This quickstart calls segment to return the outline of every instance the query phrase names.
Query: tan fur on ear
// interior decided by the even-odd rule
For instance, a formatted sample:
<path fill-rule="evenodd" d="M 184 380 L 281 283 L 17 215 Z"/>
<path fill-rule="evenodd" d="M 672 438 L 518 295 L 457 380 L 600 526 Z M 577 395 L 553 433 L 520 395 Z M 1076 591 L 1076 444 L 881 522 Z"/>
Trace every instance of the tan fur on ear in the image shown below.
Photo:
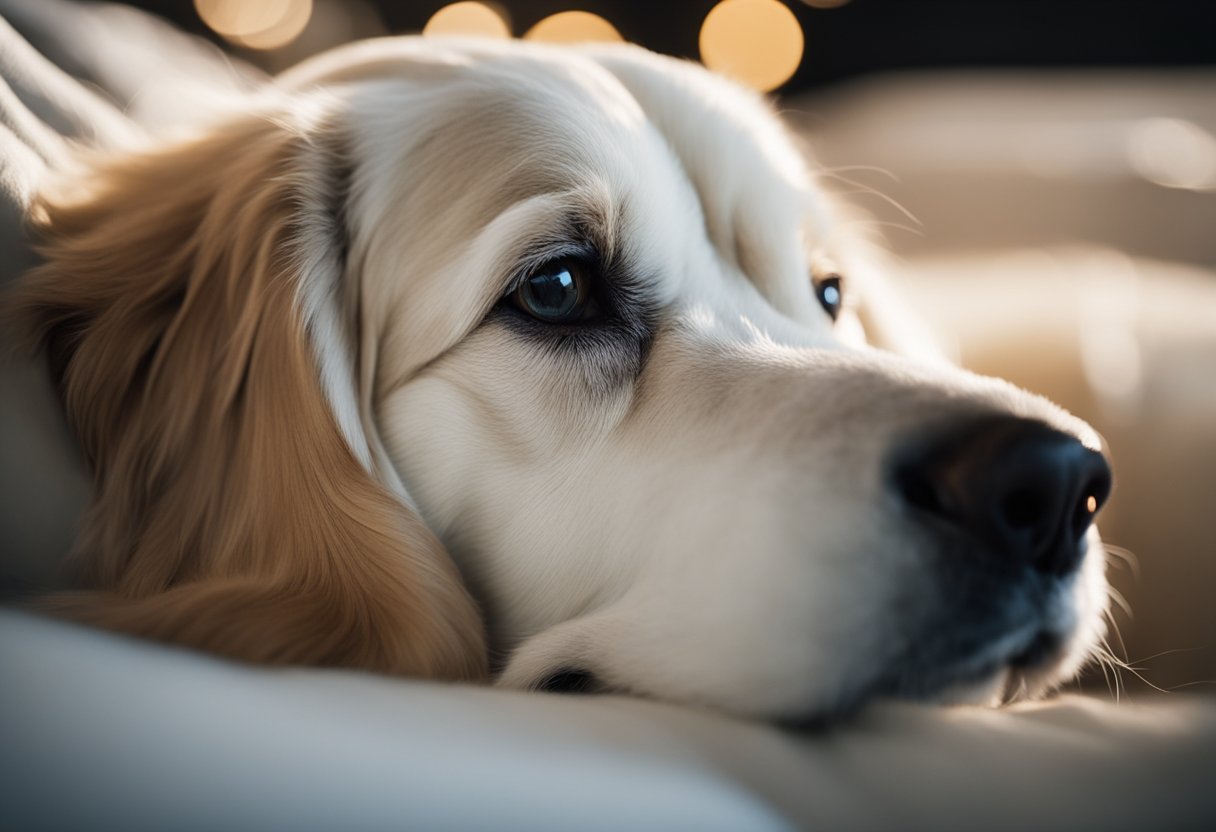
<path fill-rule="evenodd" d="M 28 275 L 14 299 L 14 309 L 49 351 L 67 408 L 94 472 L 95 495 L 73 556 L 86 590 L 48 597 L 43 607 L 73 619 L 257 662 L 323 664 L 449 679 L 480 678 L 487 672 L 482 625 L 449 557 L 419 518 L 372 478 L 347 445 L 325 396 L 307 335 L 293 250 L 301 175 L 298 159 L 306 139 L 272 120 L 247 120 L 200 141 L 103 167 L 85 183 L 72 182 L 73 196 L 44 197 L 37 209 L 47 263 Z"/>

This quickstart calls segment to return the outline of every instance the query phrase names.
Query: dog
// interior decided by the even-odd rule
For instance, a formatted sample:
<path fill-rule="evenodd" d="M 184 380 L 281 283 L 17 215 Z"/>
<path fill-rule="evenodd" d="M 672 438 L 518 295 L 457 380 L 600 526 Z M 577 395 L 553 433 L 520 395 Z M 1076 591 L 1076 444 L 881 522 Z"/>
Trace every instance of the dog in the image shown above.
<path fill-rule="evenodd" d="M 95 159 L 44 187 L 33 214 L 46 262 L 25 277 L 9 308 L 45 355 L 94 476 L 95 494 L 71 558 L 77 588 L 40 599 L 40 608 L 73 620 L 255 663 L 325 665 L 526 689 L 628 693 L 774 720 L 820 720 L 883 697 L 982 703 L 1045 692 L 1075 674 L 1103 636 L 1104 553 L 1092 520 L 1111 490 L 1111 471 L 1094 430 L 1041 397 L 923 356 L 907 309 L 859 255 L 847 222 L 765 100 L 696 66 L 625 45 L 576 47 L 396 37 L 352 44 L 304 62 L 219 125 L 159 146 Z"/>

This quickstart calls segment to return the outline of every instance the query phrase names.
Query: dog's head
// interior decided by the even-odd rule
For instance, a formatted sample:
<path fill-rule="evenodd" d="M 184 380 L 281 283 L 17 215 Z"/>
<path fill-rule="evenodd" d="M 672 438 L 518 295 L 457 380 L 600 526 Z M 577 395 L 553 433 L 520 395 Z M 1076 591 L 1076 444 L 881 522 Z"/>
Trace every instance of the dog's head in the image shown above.
<path fill-rule="evenodd" d="M 757 98 L 692 66 L 623 47 L 582 50 L 395 39 L 348 47 L 293 70 L 252 114 L 199 140 L 102 168 L 87 195 L 45 201 L 48 263 L 26 285 L 21 305 L 44 339 L 98 481 L 98 496 L 77 554 L 91 583 L 109 593 L 65 596 L 58 606 L 80 617 L 258 660 L 322 661 L 442 677 L 475 678 L 488 666 L 507 687 L 623 690 L 776 718 L 817 717 L 880 695 L 986 700 L 1015 678 L 1033 693 L 1073 673 L 1099 639 L 1105 599 L 1102 555 L 1091 522 L 1111 483 L 1093 431 L 1047 402 L 1000 382 L 907 356 L 906 311 L 857 263 L 827 201 L 771 111 Z"/>

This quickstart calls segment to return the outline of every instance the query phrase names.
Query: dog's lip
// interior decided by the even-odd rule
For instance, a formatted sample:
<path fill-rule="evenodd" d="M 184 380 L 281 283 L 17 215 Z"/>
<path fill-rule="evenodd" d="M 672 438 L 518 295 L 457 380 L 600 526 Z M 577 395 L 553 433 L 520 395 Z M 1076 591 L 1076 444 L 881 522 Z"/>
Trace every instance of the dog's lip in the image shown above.
<path fill-rule="evenodd" d="M 954 691 L 982 686 L 997 679 L 1002 674 L 1007 674 L 1010 680 L 1034 678 L 1045 674 L 1060 661 L 1066 649 L 1067 635 L 1044 626 L 1028 630 L 1021 638 L 1009 638 L 995 650 L 991 646 L 937 665 L 924 668 L 922 673 L 906 675 L 898 682 L 887 687 L 885 692 L 903 698 L 918 700 L 936 700 Z"/>
<path fill-rule="evenodd" d="M 1006 669 L 1007 661 L 1001 658 L 973 655 L 961 660 L 941 665 L 924 667 L 917 673 L 898 673 L 895 678 L 874 687 L 869 695 L 879 698 L 887 697 L 915 701 L 936 701 L 944 696 L 950 699 L 950 692 L 981 685 Z"/>
<path fill-rule="evenodd" d="M 1001 651 L 980 651 L 945 665 L 926 668 L 923 674 L 909 675 L 897 674 L 897 681 L 876 684 L 829 708 L 781 721 L 792 726 L 814 728 L 834 721 L 865 707 L 870 701 L 888 699 L 946 704 L 1004 704 L 1025 695 L 1028 689 L 1037 689 L 1037 680 L 1048 676 L 1066 651 L 1067 636 L 1040 627 Z"/>
<path fill-rule="evenodd" d="M 1049 629 L 1044 628 L 1039 630 L 1022 649 L 1010 656 L 1006 663 L 1013 669 L 1036 669 L 1049 663 L 1053 658 L 1057 658 L 1061 652 L 1064 639 L 1062 635 Z"/>
<path fill-rule="evenodd" d="M 1067 639 L 1066 635 L 1046 627 L 1042 627 L 1032 631 L 1028 636 L 1018 641 L 1015 646 L 1005 649 L 975 663 L 968 662 L 966 667 L 957 678 L 962 681 L 973 680 L 1006 669 L 1022 674 L 1037 673 L 1057 663 L 1065 651 Z"/>

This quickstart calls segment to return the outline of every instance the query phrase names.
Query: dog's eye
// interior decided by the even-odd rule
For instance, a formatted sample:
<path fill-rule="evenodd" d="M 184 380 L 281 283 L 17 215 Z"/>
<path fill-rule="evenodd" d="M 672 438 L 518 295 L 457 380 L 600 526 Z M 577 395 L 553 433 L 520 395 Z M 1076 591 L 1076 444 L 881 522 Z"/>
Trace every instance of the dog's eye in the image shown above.
<path fill-rule="evenodd" d="M 563 324 L 585 320 L 592 316 L 593 311 L 590 270 L 587 265 L 573 260 L 561 260 L 544 265 L 525 278 L 513 295 L 515 305 L 528 314 L 546 323 Z"/>
<path fill-rule="evenodd" d="M 831 273 L 814 279 L 814 287 L 818 300 L 834 322 L 838 318 L 843 306 L 843 282 L 841 276 L 835 273 Z"/>

